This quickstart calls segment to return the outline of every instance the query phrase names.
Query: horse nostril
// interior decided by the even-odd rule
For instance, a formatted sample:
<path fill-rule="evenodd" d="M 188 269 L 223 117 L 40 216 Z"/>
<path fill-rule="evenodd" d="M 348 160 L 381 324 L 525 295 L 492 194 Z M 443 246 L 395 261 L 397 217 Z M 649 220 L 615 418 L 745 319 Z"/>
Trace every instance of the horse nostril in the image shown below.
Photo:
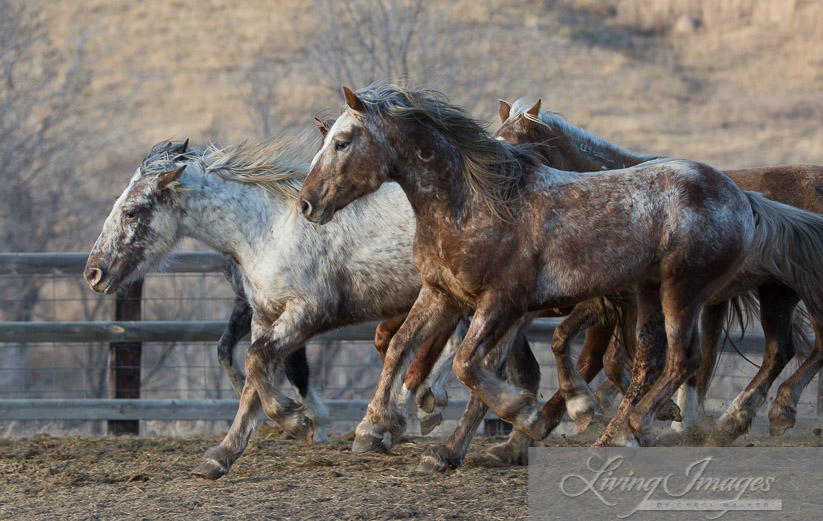
<path fill-rule="evenodd" d="M 98 268 L 86 268 L 84 275 L 86 280 L 89 284 L 93 286 L 100 282 L 103 276 L 103 271 Z"/>
<path fill-rule="evenodd" d="M 300 205 L 301 211 L 304 216 L 308 216 L 311 212 L 312 210 L 312 206 L 308 201 L 304 199 L 305 200 L 301 200 Z"/>

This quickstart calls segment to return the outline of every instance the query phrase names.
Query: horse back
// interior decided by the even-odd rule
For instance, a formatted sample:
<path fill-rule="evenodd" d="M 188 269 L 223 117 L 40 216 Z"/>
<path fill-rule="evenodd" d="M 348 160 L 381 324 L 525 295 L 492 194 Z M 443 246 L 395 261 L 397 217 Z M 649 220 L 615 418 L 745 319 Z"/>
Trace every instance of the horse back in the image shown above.
<path fill-rule="evenodd" d="M 754 168 L 728 171 L 723 172 L 729 177 L 743 190 L 760 192 L 769 199 L 819 214 L 823 214 L 823 166 L 806 165 L 802 166 L 782 166 Z"/>

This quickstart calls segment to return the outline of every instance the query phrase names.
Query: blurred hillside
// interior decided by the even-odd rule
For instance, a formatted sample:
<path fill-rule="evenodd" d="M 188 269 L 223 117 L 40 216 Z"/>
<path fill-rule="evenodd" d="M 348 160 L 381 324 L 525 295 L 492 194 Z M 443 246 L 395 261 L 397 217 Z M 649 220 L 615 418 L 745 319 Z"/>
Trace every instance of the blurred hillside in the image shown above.
<path fill-rule="evenodd" d="M 81 0 L 66 2 L 1 0 L 0 8 L 27 31 L 10 39 L 28 50 L 9 62 L 0 94 L 27 87 L 23 80 L 55 87 L 43 91 L 23 116 L 2 114 L 5 135 L 37 125 L 55 109 L 63 119 L 42 138 L 61 141 L 61 146 L 22 152 L 27 134 L 5 152 L 18 160 L 13 170 L 1 161 L 0 182 L 8 201 L 29 201 L 19 209 L 0 205 L 0 227 L 18 230 L 4 245 L 5 251 L 89 249 L 111 204 L 151 145 L 166 138 L 189 138 L 195 143 L 224 142 L 261 135 L 313 130 L 312 117 L 321 110 L 336 113 L 342 103 L 339 85 L 362 86 L 376 78 L 407 76 L 411 84 L 437 88 L 496 127 L 497 98 L 542 97 L 544 107 L 562 113 L 572 123 L 634 150 L 702 160 L 722 169 L 784 163 L 823 163 L 823 6 L 808 0 L 661 0 L 439 1 L 391 0 L 316 1 Z M 25 242 L 33 233 L 18 231 L 25 220 L 32 230 L 51 227 L 37 242 Z M 49 98 L 69 101 L 51 109 Z"/>

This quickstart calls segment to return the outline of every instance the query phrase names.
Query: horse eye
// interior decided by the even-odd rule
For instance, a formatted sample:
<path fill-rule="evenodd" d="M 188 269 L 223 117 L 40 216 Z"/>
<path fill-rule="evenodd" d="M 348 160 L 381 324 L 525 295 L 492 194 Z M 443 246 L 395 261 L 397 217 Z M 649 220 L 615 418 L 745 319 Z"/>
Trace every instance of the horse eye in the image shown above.
<path fill-rule="evenodd" d="M 335 144 L 335 149 L 339 151 L 342 150 L 346 149 L 349 143 L 348 142 L 340 141 L 336 141 Z"/>
<path fill-rule="evenodd" d="M 124 214 L 126 218 L 131 219 L 135 218 L 137 215 L 137 210 L 132 209 L 124 211 Z"/>

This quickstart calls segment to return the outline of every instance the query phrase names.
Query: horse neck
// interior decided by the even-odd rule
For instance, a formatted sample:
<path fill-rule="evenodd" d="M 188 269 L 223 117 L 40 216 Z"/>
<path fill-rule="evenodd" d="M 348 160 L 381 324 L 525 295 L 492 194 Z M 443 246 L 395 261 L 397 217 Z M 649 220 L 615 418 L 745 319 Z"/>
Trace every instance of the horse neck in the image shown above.
<path fill-rule="evenodd" d="M 184 189 L 179 193 L 182 216 L 181 229 L 182 235 L 198 239 L 223 254 L 232 256 L 241 264 L 253 253 L 255 244 L 266 239 L 275 223 L 286 214 L 283 203 L 269 199 L 262 190 L 253 185 L 225 180 L 216 175 L 204 174 L 202 168 L 197 173 L 186 171 L 180 179 Z"/>
<path fill-rule="evenodd" d="M 398 183 L 405 193 L 410 203 L 418 223 L 435 223 L 439 226 L 455 220 L 459 221 L 470 200 L 469 188 L 460 170 L 461 160 L 457 151 L 446 139 L 436 132 L 404 132 L 401 125 L 397 127 L 401 130 L 393 135 L 390 140 L 397 156 L 394 161 L 397 166 L 390 171 L 390 179 Z M 414 121 L 409 124 L 419 124 Z"/>
<path fill-rule="evenodd" d="M 548 124 L 548 128 L 542 127 L 545 135 L 540 141 L 545 144 L 541 152 L 549 166 L 566 171 L 584 172 L 628 168 L 660 157 L 658 156 L 636 153 L 613 144 L 583 130 L 564 122 L 554 121 Z"/>

